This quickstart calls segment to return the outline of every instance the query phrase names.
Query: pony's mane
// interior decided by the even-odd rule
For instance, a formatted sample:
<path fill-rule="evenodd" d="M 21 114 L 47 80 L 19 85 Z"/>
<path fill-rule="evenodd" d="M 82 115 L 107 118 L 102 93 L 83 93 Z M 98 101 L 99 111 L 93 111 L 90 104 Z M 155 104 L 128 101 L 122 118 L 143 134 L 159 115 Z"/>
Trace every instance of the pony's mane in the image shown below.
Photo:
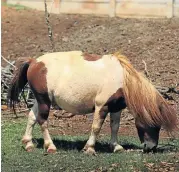
<path fill-rule="evenodd" d="M 151 126 L 164 126 L 169 132 L 177 126 L 177 118 L 176 113 L 173 108 L 171 108 L 167 102 L 156 89 L 153 85 L 143 74 L 138 72 L 131 64 L 129 60 L 126 56 L 122 55 L 118 52 L 117 52 L 113 54 L 119 61 L 120 62 L 124 69 L 124 81 L 123 90 L 125 99 L 128 107 L 135 116 L 137 118 L 138 118 L 141 123 Z"/>

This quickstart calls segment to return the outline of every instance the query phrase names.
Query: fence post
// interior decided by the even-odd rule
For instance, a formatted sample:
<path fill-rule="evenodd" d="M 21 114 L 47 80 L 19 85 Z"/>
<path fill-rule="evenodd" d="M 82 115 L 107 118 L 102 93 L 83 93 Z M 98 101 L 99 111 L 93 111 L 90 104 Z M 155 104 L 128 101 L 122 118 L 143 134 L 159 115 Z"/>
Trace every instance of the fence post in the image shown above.
<path fill-rule="evenodd" d="M 54 0 L 54 4 L 55 8 L 59 8 L 59 1 L 58 0 Z"/>
<path fill-rule="evenodd" d="M 173 9 L 174 1 L 172 0 L 167 0 L 167 11 L 166 9 L 167 13 L 167 15 L 166 13 L 167 18 L 172 18 L 173 16 Z"/>
<path fill-rule="evenodd" d="M 109 7 L 109 16 L 111 17 L 115 17 L 116 13 L 116 0 L 110 0 L 109 4 L 110 2 Z"/>

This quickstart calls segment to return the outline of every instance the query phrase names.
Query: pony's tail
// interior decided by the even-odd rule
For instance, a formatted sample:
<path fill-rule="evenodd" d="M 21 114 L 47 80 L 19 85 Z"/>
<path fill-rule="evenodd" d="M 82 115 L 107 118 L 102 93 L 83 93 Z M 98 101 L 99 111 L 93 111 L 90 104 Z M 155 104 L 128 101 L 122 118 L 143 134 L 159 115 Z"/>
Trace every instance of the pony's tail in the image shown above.
<path fill-rule="evenodd" d="M 18 101 L 19 94 L 23 91 L 24 88 L 27 83 L 27 71 L 29 67 L 30 63 L 34 60 L 31 58 L 21 58 L 17 60 L 16 67 L 17 67 L 14 73 L 14 75 L 12 81 L 11 81 L 9 89 L 8 90 L 8 94 L 7 96 L 8 106 L 9 104 L 11 109 L 13 107 L 15 113 L 14 105 L 15 107 L 15 105 Z"/>
<path fill-rule="evenodd" d="M 127 104 L 128 107 L 134 115 L 140 122 L 142 124 L 149 126 L 163 126 L 166 130 L 170 132 L 176 128 L 177 126 L 177 116 L 175 111 L 167 102 L 156 89 L 150 82 L 149 80 L 140 73 L 136 71 L 127 58 L 118 53 L 113 55 L 118 58 L 118 59 L 124 69 L 124 76 L 123 89 L 125 100 Z"/>

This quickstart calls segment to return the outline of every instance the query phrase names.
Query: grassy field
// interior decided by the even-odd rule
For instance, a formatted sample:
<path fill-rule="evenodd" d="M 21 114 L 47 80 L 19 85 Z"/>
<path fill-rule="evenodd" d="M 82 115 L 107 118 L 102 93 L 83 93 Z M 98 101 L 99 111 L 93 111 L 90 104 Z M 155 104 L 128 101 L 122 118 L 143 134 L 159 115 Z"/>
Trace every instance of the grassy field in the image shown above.
<path fill-rule="evenodd" d="M 8 7 L 16 9 L 17 11 L 20 10 L 24 10 L 29 9 L 31 8 L 18 4 L 10 4 L 2 2 L 2 5 Z"/>
<path fill-rule="evenodd" d="M 119 171 L 127 172 L 132 171 L 166 171 L 179 171 L 179 139 L 171 141 L 161 141 L 159 146 L 158 153 L 154 154 L 144 154 L 140 151 L 137 150 L 141 148 L 138 138 L 128 137 L 120 137 L 120 141 L 123 146 L 128 150 L 124 152 L 120 153 L 110 153 L 107 142 L 108 142 L 109 138 L 100 138 L 98 144 L 97 142 L 96 150 L 99 154 L 96 156 L 88 156 L 81 152 L 81 148 L 82 149 L 88 136 L 53 136 L 54 141 L 59 151 L 55 154 L 46 154 L 43 149 L 43 142 L 39 127 L 36 127 L 34 133 L 34 140 L 36 147 L 32 153 L 26 153 L 21 143 L 21 138 L 24 132 L 26 123 L 24 119 L 18 120 L 2 121 L 2 171 L 6 172 L 13 171 L 19 171 L 23 172 L 28 171 L 38 172 L 55 171 L 88 171 L 92 172 Z M 129 148 L 134 150 L 129 152 Z"/>

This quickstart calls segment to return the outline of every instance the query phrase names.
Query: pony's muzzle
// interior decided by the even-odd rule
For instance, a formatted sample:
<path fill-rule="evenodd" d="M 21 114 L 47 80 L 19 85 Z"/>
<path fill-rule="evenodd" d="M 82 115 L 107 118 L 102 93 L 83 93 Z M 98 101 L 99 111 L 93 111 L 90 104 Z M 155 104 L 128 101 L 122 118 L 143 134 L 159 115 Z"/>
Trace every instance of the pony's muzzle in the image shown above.
<path fill-rule="evenodd" d="M 151 152 L 155 153 L 157 149 L 157 145 L 159 145 L 155 143 L 150 141 L 148 141 L 144 142 L 143 146 L 144 144 L 143 151 L 144 153 L 148 153 Z"/>

